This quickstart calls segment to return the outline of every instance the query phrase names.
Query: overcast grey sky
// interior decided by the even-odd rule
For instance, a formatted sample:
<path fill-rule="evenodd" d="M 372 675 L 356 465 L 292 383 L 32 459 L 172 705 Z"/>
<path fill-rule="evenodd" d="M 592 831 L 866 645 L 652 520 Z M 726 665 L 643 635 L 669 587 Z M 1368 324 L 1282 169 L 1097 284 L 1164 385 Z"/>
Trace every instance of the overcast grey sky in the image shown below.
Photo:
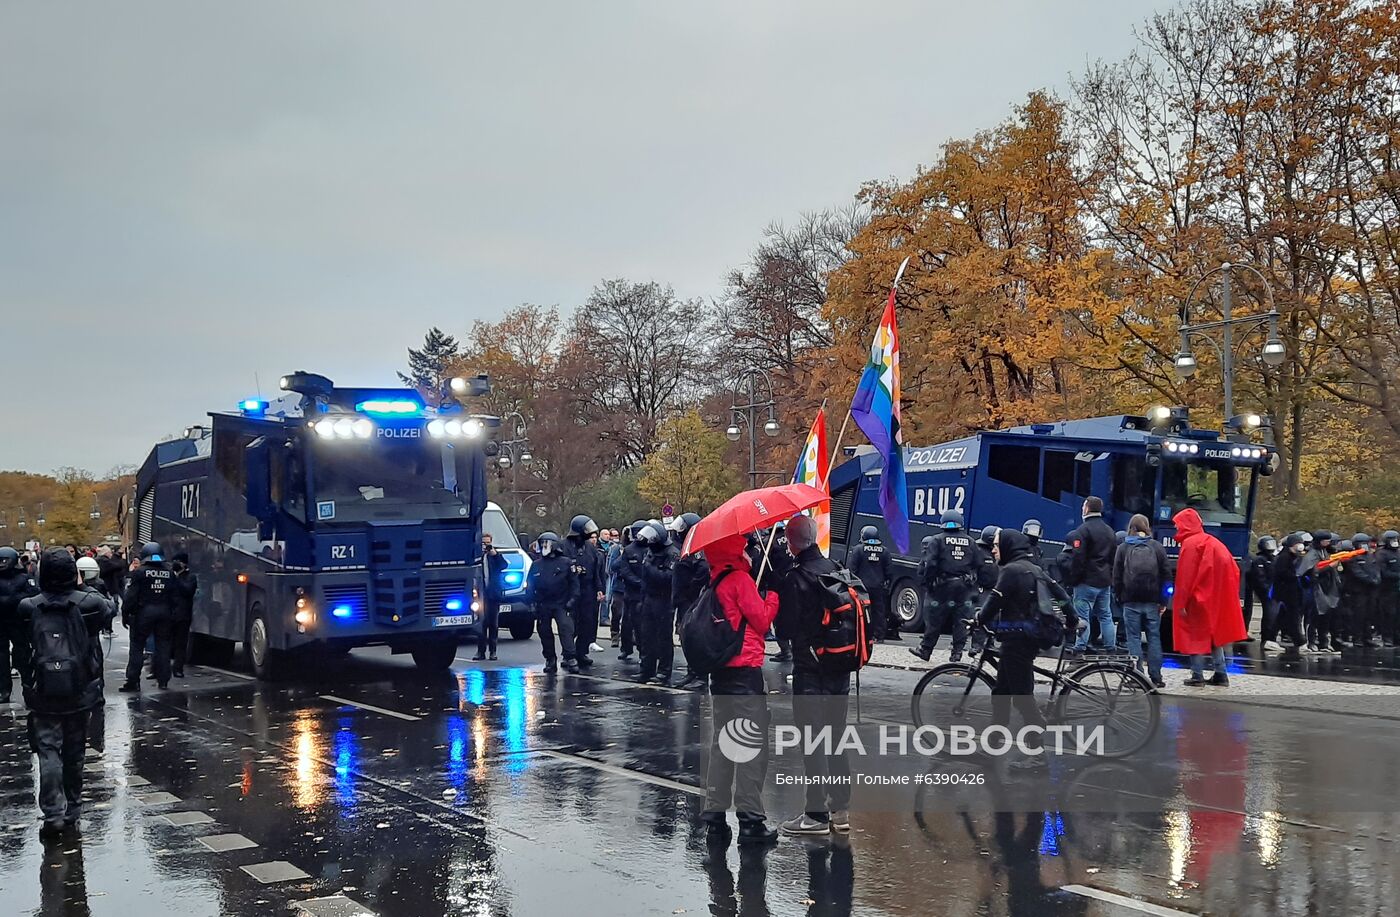
<path fill-rule="evenodd" d="M 0 389 L 6 398 L 0 468 L 45 471 L 72 464 L 101 473 L 116 463 L 139 463 L 156 440 L 254 393 L 255 373 L 268 395 L 280 373 L 296 368 L 321 371 L 346 384 L 387 384 L 430 324 L 457 333 L 522 301 L 575 307 L 601 277 L 668 281 L 684 296 L 713 295 L 770 221 L 849 201 L 864 179 L 909 175 L 947 139 L 995 124 L 1034 87 L 1059 89 L 1092 58 L 1120 58 L 1133 46 L 1132 27 L 1169 0 L 987 0 L 983 2 L 522 2 L 518 3 L 194 2 L 53 3 L 0 0 Z"/>

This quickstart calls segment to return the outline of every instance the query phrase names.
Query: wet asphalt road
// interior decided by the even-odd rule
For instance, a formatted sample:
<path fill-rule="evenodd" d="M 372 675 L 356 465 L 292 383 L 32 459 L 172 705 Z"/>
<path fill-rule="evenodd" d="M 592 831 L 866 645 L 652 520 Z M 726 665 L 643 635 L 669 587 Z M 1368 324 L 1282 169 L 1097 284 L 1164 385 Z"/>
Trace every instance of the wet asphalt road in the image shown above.
<path fill-rule="evenodd" d="M 91 759 L 83 836 L 44 846 L 37 837 L 34 760 L 25 747 L 21 708 L 0 708 L 0 914 L 256 915 L 297 913 L 369 913 L 402 917 L 444 914 L 1080 914 L 1392 914 L 1400 897 L 1400 822 L 1392 788 L 1400 783 L 1400 725 L 1390 718 L 1171 703 L 1146 763 L 1097 765 L 1056 775 L 1070 796 L 1087 785 L 1127 791 L 1112 810 L 996 813 L 991 789 L 960 806 L 929 804 L 926 797 L 872 811 L 853 804 L 851 837 L 805 843 L 785 838 L 771 850 L 708 852 L 699 826 L 704 695 L 630 684 L 631 667 L 602 652 L 594 676 L 543 676 L 533 641 L 504 643 L 498 664 L 476 664 L 463 649 L 451 676 L 427 681 L 405 658 L 368 650 L 288 684 L 260 685 L 241 672 L 194 668 L 177 689 L 131 698 L 108 692 L 108 754 Z M 913 673 L 866 669 L 862 711 L 871 720 L 906 718 Z M 802 807 L 797 789 L 769 787 L 769 815 L 786 817 Z M 266 884 L 255 877 L 268 863 L 289 871 Z M 112 653 L 109 685 L 119 684 L 120 641 Z M 781 672 L 769 671 L 771 689 L 786 690 Z"/>

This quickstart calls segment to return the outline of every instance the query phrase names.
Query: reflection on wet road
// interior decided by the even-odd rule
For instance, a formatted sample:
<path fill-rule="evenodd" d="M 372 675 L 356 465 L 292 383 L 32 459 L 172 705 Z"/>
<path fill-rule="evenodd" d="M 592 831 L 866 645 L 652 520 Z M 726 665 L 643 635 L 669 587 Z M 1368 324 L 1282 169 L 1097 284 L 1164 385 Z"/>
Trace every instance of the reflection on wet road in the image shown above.
<path fill-rule="evenodd" d="M 460 659 L 451 676 L 430 682 L 387 654 L 361 653 L 303 682 L 267 686 L 215 670 L 199 669 L 176 691 L 108 700 L 108 754 L 88 760 L 88 809 L 82 837 L 46 847 L 38 841 L 34 761 L 25 744 L 22 709 L 0 707 L 0 914 L 285 915 L 300 901 L 309 913 L 355 912 L 339 895 L 377 915 L 594 913 L 845 914 L 1391 913 L 1400 888 L 1394 845 L 1400 826 L 1394 805 L 1316 791 L 1318 772 L 1330 768 L 1354 786 L 1395 786 L 1400 776 L 1400 737 L 1390 720 L 1309 713 L 1283 720 L 1280 710 L 1171 705 L 1146 762 L 1102 762 L 1057 774 L 1064 805 L 1037 811 L 996 812 L 1007 799 L 995 770 L 976 793 L 950 803 L 942 786 L 926 786 L 893 804 L 853 809 L 851 837 L 804 843 L 786 839 L 770 850 L 708 850 L 700 826 L 704 695 L 631 685 L 627 665 L 601 662 L 593 677 L 543 676 L 536 662 L 536 643 L 508 644 L 502 662 L 484 670 Z M 863 713 L 872 723 L 907 717 L 911 673 L 871 670 L 863 677 Z M 800 789 L 769 786 L 769 816 L 789 816 L 801 807 Z M 1077 805 L 1090 795 L 1108 805 Z"/>

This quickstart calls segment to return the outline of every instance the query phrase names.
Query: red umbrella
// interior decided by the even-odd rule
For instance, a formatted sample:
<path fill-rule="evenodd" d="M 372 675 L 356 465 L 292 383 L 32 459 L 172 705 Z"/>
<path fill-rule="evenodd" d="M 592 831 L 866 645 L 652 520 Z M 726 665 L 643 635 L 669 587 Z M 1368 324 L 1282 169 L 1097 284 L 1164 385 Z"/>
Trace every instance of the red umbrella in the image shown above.
<path fill-rule="evenodd" d="M 805 484 L 789 484 L 741 492 L 727 501 L 690 529 L 683 547 L 683 554 L 695 553 L 728 536 L 747 534 L 783 521 L 800 512 L 830 500 L 830 495 L 824 490 Z"/>

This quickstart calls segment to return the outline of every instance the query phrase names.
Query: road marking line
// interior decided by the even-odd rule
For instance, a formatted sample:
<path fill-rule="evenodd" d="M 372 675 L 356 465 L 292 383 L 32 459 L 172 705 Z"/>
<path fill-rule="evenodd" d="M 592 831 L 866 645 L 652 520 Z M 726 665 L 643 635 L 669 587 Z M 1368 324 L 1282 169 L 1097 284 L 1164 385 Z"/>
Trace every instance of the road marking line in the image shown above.
<path fill-rule="evenodd" d="M 205 665 L 195 666 L 191 666 L 216 672 L 232 677 L 248 681 L 256 681 L 255 677 L 213 666 Z"/>
<path fill-rule="evenodd" d="M 1159 917 L 1198 917 L 1194 913 L 1165 907 L 1122 895 L 1082 885 L 1065 885 L 1061 890 L 1091 898 Z"/>
<path fill-rule="evenodd" d="M 638 780 L 666 788 L 694 795 L 705 796 L 707 791 L 703 788 L 599 761 L 576 754 L 551 750 L 537 750 L 536 754 L 582 765 L 603 772 Z"/>
<path fill-rule="evenodd" d="M 408 721 L 417 721 L 422 719 L 421 717 L 347 699 L 336 696 L 323 694 L 318 696 L 322 699 L 336 703 L 351 706 Z"/>
<path fill-rule="evenodd" d="M 697 693 L 686 689 L 676 688 L 669 685 L 651 684 L 653 683 L 643 684 L 631 679 L 581 673 L 563 673 L 567 676 L 619 684 L 639 688 L 646 688 L 687 695 Z"/>

